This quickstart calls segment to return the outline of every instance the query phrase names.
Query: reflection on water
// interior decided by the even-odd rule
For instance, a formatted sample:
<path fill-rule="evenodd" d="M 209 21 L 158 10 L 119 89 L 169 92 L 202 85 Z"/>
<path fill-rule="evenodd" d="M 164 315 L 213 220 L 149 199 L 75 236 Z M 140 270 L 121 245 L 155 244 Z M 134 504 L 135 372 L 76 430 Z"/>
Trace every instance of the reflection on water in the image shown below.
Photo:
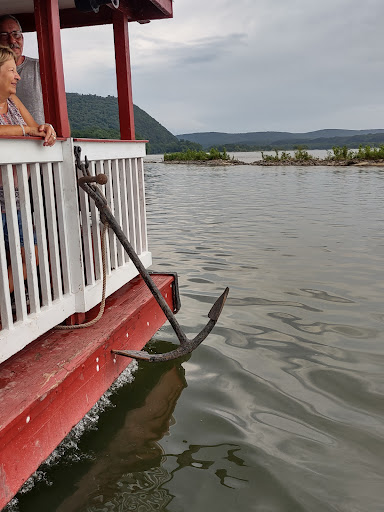
<path fill-rule="evenodd" d="M 186 385 L 184 371 L 180 360 L 155 365 L 150 370 L 147 363 L 143 363 L 135 375 L 135 380 L 110 400 L 114 401 L 115 409 L 104 412 L 102 422 L 106 423 L 102 439 L 99 432 L 93 432 L 94 438 L 90 436 L 87 443 L 86 435 L 78 442 L 85 462 L 83 469 L 77 460 L 71 458 L 77 478 L 75 482 L 76 490 L 62 501 L 56 502 L 56 491 L 50 496 L 44 495 L 40 504 L 37 496 L 33 497 L 35 510 L 56 510 L 60 512 L 76 510 L 142 510 L 149 511 L 163 509 L 172 499 L 172 495 L 166 490 L 161 488 L 163 483 L 172 478 L 172 474 L 161 466 L 164 451 L 159 442 L 165 435 L 169 435 L 169 428 L 174 422 L 172 414 L 182 391 Z M 56 486 L 60 486 L 62 468 L 55 466 L 45 469 L 52 472 L 51 478 Z M 24 499 L 28 508 L 28 501 L 32 496 L 19 495 L 19 503 L 13 505 L 14 509 L 18 507 L 23 511 Z M 62 463 L 69 463 L 68 453 L 64 453 Z M 41 482 L 36 481 L 30 484 L 38 488 Z M 70 448 L 67 439 L 65 443 L 69 454 Z M 170 349 L 165 342 L 165 350 Z"/>
<path fill-rule="evenodd" d="M 169 433 L 169 427 L 173 421 L 172 414 L 178 398 L 186 384 L 182 367 L 176 363 L 168 365 L 160 365 L 154 369 L 158 380 L 149 387 L 147 383 L 143 384 L 146 393 L 141 392 L 140 404 L 126 413 L 122 424 L 100 453 L 89 471 L 76 484 L 77 490 L 57 508 L 58 512 L 78 509 L 89 503 L 92 511 L 128 509 L 126 510 L 158 510 L 165 506 L 172 500 L 172 496 L 160 486 L 172 476 L 161 465 L 163 451 L 158 442 L 165 435 Z M 142 373 L 136 377 L 134 388 L 138 387 L 142 377 Z"/>
<path fill-rule="evenodd" d="M 216 328 L 201 347 L 188 360 L 158 365 L 141 364 L 132 384 L 122 387 L 111 399 L 116 407 L 105 410 L 95 430 L 87 431 L 80 441 L 81 457 L 77 462 L 63 454 L 60 462 L 45 472 L 51 486 L 39 481 L 30 492 L 19 497 L 18 511 L 123 511 L 220 512 L 230 510 L 269 512 L 379 512 L 383 511 L 384 395 L 383 291 L 384 271 L 383 206 L 384 172 L 376 168 L 261 168 L 244 165 L 232 168 L 148 164 L 146 172 L 150 246 L 154 256 L 154 270 L 178 271 L 182 303 L 178 319 L 190 337 L 204 326 L 209 308 L 227 284 L 231 293 Z M 176 337 L 167 325 L 158 334 L 163 341 L 156 350 L 167 350 Z"/>

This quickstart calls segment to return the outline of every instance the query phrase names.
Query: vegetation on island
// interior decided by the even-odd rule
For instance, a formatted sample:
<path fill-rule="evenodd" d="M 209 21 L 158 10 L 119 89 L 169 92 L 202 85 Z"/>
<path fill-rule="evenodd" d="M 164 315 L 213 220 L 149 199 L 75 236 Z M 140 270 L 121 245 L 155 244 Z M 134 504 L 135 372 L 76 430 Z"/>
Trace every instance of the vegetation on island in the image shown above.
<path fill-rule="evenodd" d="M 338 161 L 343 160 L 363 160 L 376 161 L 384 159 L 384 144 L 382 144 L 377 147 L 372 147 L 368 145 L 364 146 L 360 145 L 357 151 L 348 149 L 346 146 L 340 147 L 332 147 L 333 155 L 329 150 L 328 155 L 329 159 Z"/>
<path fill-rule="evenodd" d="M 379 161 L 384 160 L 384 144 L 382 144 L 378 147 L 372 147 L 368 145 L 364 146 L 361 144 L 357 150 L 350 149 L 346 146 L 334 146 L 331 151 L 327 151 L 327 155 L 323 160 L 308 153 L 307 148 L 302 146 L 296 147 L 293 153 L 285 151 L 281 151 L 281 154 L 277 148 L 274 155 L 265 154 L 265 152 L 261 152 L 263 162 L 267 164 L 284 164 L 307 163 L 317 165 L 324 163 L 330 163 L 334 162 L 341 163 L 357 163 L 363 161 Z"/>
<path fill-rule="evenodd" d="M 335 146 L 328 152 L 326 158 L 319 158 L 309 153 L 306 147 L 302 146 L 296 147 L 293 152 L 286 151 L 274 150 L 274 154 L 268 154 L 261 150 L 262 160 L 254 162 L 250 165 L 308 165 L 312 166 L 319 165 L 350 165 L 361 162 L 366 161 L 384 162 L 384 144 L 378 147 L 364 146 L 360 145 L 358 150 L 352 150 L 343 145 L 343 147 Z M 202 150 L 194 150 L 188 149 L 182 152 L 176 152 L 168 154 L 164 153 L 164 162 L 176 162 L 180 163 L 187 162 L 199 162 L 220 161 L 224 164 L 244 164 L 244 163 L 229 156 L 224 146 L 222 153 L 216 148 L 211 148 L 209 152 Z"/>
<path fill-rule="evenodd" d="M 164 154 L 164 161 L 206 161 L 217 160 L 228 161 L 232 159 L 227 153 L 225 147 L 222 153 L 217 148 L 212 148 L 207 152 L 202 150 L 198 150 L 188 149 L 184 151 Z"/>
<path fill-rule="evenodd" d="M 301 161 L 299 162 L 317 159 L 315 157 L 309 154 L 305 147 L 297 147 L 294 152 L 293 155 L 289 152 L 283 151 L 279 154 L 279 150 L 274 148 L 275 155 L 264 154 L 264 151 L 261 151 L 262 160 L 265 162 L 278 163 L 290 162 L 294 161 L 296 162 Z"/>

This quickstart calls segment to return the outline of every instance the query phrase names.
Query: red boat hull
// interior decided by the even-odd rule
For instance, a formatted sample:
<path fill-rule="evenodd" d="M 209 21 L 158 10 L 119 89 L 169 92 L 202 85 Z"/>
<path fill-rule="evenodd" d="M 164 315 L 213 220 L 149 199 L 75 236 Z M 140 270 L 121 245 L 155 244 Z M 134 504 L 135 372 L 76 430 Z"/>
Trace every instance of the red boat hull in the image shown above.
<path fill-rule="evenodd" d="M 30 476 L 99 399 L 132 360 L 112 354 L 110 349 L 141 350 L 166 320 L 163 313 L 143 281 L 139 276 L 108 298 L 104 315 L 94 326 L 84 329 L 64 331 L 53 330 L 38 339 L 0 366 L 0 509 L 6 505 Z M 156 274 L 152 278 L 173 310 L 173 276 Z M 91 311 L 87 316 L 95 317 L 98 311 Z"/>

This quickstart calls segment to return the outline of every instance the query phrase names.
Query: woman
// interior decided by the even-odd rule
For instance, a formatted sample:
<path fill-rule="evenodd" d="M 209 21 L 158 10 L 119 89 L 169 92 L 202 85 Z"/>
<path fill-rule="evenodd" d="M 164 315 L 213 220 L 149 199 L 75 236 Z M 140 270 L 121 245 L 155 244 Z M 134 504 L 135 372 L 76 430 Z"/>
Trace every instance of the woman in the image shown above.
<path fill-rule="evenodd" d="M 56 134 L 52 126 L 49 124 L 38 125 L 34 120 L 28 111 L 16 95 L 16 87 L 20 77 L 17 72 L 16 63 L 16 56 L 12 50 L 7 47 L 0 46 L 0 136 L 30 136 L 39 137 L 44 139 L 43 146 L 53 146 L 56 141 Z M 26 278 L 26 270 L 21 217 L 17 185 L 17 175 L 14 168 L 15 190 L 20 240 L 23 265 L 24 280 Z M 1 209 L 5 246 L 9 258 L 9 246 L 4 197 L 1 175 L 0 172 L 0 205 Z M 9 265 L 8 270 L 9 286 L 11 293 L 13 290 L 13 279 L 11 267 Z M 35 246 L 36 259 L 38 262 L 37 248 Z"/>
<path fill-rule="evenodd" d="M 31 136 L 44 138 L 44 146 L 53 146 L 56 140 L 56 134 L 52 126 L 49 124 L 38 125 L 16 95 L 16 87 L 20 77 L 17 72 L 16 65 L 16 57 L 13 51 L 7 47 L 0 46 L 0 136 Z"/>

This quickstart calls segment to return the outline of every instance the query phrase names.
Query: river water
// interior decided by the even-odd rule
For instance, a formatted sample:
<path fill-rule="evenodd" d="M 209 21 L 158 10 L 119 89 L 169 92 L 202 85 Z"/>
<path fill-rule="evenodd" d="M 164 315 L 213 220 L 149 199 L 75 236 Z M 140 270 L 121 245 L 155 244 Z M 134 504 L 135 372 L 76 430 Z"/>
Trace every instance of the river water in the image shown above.
<path fill-rule="evenodd" d="M 243 511 L 272 512 L 378 512 L 383 510 L 383 479 L 384 428 L 383 373 L 384 351 L 383 271 L 384 171 L 377 168 L 287 167 L 212 167 L 148 163 L 146 167 L 149 239 L 154 258 L 154 270 L 179 272 L 182 309 L 177 317 L 190 337 L 203 327 L 209 307 L 227 285 L 231 291 L 217 327 L 200 348 L 187 359 L 155 366 L 143 363 L 130 375 L 125 375 L 126 384 L 111 394 L 93 415 L 39 471 L 25 492 L 19 495 L 9 510 L 24 512 L 100 512 L 135 511 L 204 512 Z M 157 350 L 169 350 L 175 338 L 167 325 L 157 335 Z"/>

